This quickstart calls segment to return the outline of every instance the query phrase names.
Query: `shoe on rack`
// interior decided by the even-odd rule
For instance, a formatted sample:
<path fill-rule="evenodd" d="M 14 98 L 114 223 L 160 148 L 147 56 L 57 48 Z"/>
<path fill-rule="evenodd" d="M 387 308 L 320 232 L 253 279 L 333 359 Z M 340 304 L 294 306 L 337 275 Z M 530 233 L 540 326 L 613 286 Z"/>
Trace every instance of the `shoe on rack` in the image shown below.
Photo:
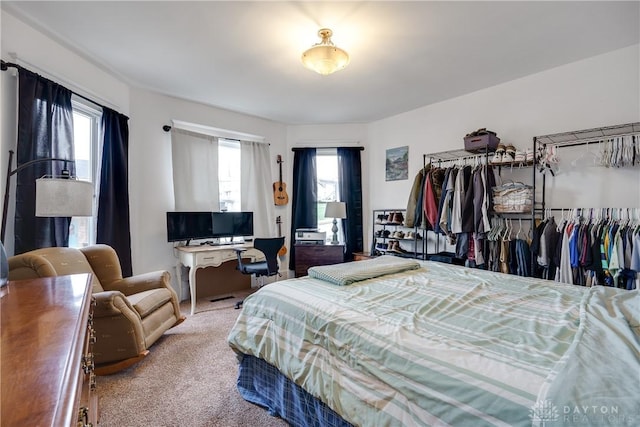
<path fill-rule="evenodd" d="M 510 144 L 508 144 L 505 149 L 505 152 L 502 159 L 502 163 L 505 164 L 511 163 L 515 162 L 515 157 L 516 151 L 514 146 Z"/>
<path fill-rule="evenodd" d="M 405 235 L 405 233 L 401 230 L 400 230 L 396 232 L 396 238 L 400 239 L 404 239 Z"/>
<path fill-rule="evenodd" d="M 402 224 L 404 222 L 404 218 L 402 212 L 395 212 L 394 215 L 394 223 Z"/>
<path fill-rule="evenodd" d="M 502 161 L 505 151 L 505 147 L 504 145 L 500 143 L 497 147 L 493 157 L 491 161 L 492 164 L 498 164 L 502 163 Z"/>
<path fill-rule="evenodd" d="M 402 248 L 399 241 L 394 241 L 393 247 L 390 250 L 395 253 L 401 253 L 399 254 L 407 253 L 407 251 Z"/>
<path fill-rule="evenodd" d="M 383 231 L 382 229 L 375 231 L 375 236 L 378 237 L 383 237 Z"/>
<path fill-rule="evenodd" d="M 492 164 L 500 164 L 502 163 L 503 153 L 496 151 L 493 156 L 490 162 Z"/>
<path fill-rule="evenodd" d="M 382 224 L 386 223 L 386 216 L 382 214 L 378 215 L 377 215 L 375 223 L 376 222 L 378 224 Z"/>
<path fill-rule="evenodd" d="M 384 238 L 388 238 L 390 235 L 391 234 L 390 230 L 385 229 L 384 231 L 383 229 L 383 236 Z"/>

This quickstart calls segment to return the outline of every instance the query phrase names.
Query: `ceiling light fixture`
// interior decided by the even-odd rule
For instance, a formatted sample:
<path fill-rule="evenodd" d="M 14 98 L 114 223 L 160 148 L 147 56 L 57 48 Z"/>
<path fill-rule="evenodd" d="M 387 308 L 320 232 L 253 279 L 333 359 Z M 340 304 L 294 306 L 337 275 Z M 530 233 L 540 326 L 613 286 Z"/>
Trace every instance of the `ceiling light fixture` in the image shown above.
<path fill-rule="evenodd" d="M 328 75 L 345 68 L 349 62 L 349 56 L 346 51 L 335 46 L 331 40 L 332 32 L 330 29 L 324 28 L 318 31 L 318 36 L 322 39 L 321 42 L 314 45 L 303 53 L 302 57 L 302 61 L 305 67 L 322 75 Z"/>

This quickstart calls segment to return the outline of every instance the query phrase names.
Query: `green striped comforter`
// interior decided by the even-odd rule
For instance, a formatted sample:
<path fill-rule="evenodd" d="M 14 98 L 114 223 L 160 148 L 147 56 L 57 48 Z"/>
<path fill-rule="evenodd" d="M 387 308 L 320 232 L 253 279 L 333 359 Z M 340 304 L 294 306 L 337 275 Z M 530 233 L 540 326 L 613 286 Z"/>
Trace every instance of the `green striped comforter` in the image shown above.
<path fill-rule="evenodd" d="M 235 351 L 264 359 L 310 393 L 323 401 L 346 420 L 358 426 L 387 426 L 440 425 L 469 426 L 498 425 L 506 426 L 527 425 L 540 421 L 552 421 L 538 410 L 540 395 L 553 404 L 553 396 L 548 395 L 549 387 L 561 373 L 580 327 L 584 304 L 590 293 L 584 288 L 430 262 L 420 262 L 421 268 L 340 286 L 307 277 L 270 284 L 244 300 L 244 307 L 227 340 Z"/>

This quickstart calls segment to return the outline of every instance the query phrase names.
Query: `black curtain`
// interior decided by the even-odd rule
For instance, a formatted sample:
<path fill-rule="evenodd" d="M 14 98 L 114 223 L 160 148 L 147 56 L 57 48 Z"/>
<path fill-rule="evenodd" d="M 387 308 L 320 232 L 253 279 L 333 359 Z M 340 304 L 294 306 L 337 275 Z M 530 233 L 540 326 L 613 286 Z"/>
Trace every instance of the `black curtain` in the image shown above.
<path fill-rule="evenodd" d="M 72 92 L 66 88 L 26 69 L 20 68 L 18 82 L 18 124 L 16 160 L 18 167 L 27 162 L 39 159 L 56 158 L 74 160 L 73 131 L 73 115 L 71 101 Z M 15 246 L 14 253 L 18 254 L 44 247 L 68 246 L 70 218 L 51 218 L 35 217 L 35 180 L 45 175 L 60 175 L 65 168 L 75 175 L 75 163 L 58 161 L 45 161 L 26 167 L 17 173 L 14 233 Z"/>
<path fill-rule="evenodd" d="M 295 230 L 299 228 L 313 228 L 317 227 L 317 185 L 316 162 L 316 148 L 304 148 L 294 150 L 293 175 L 292 220 L 291 223 L 291 230 L 292 242 L 295 242 Z M 295 246 L 293 243 L 291 247 L 289 261 L 289 270 L 295 270 Z"/>
<path fill-rule="evenodd" d="M 128 117 L 103 106 L 102 127 L 104 135 L 98 206 L 96 243 L 102 243 L 113 247 L 118 255 L 121 264 L 123 277 L 132 276 L 131 245 L 129 207 L 128 180 Z"/>
<path fill-rule="evenodd" d="M 363 251 L 363 217 L 362 194 L 361 148 L 337 148 L 338 157 L 339 191 L 341 201 L 346 202 L 346 219 L 342 219 L 342 226 L 345 236 L 345 261 L 349 261 L 353 260 L 353 253 Z"/>

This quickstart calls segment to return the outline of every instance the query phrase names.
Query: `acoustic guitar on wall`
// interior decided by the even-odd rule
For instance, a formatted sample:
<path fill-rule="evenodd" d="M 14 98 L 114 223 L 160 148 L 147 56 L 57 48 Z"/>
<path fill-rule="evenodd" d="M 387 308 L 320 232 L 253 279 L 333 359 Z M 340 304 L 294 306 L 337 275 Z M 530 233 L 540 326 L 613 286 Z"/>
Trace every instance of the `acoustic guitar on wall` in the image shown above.
<path fill-rule="evenodd" d="M 277 215 L 276 221 L 278 232 L 278 237 L 282 237 L 281 230 L 281 217 Z M 287 248 L 286 245 L 283 245 L 278 252 L 278 256 L 281 257 L 285 256 L 287 252 Z"/>
<path fill-rule="evenodd" d="M 281 155 L 277 155 L 277 162 L 279 166 L 279 181 L 273 183 L 274 198 L 274 202 L 276 206 L 286 205 L 289 201 L 289 197 L 286 191 L 286 184 L 282 180 L 282 163 L 283 163 Z"/>

